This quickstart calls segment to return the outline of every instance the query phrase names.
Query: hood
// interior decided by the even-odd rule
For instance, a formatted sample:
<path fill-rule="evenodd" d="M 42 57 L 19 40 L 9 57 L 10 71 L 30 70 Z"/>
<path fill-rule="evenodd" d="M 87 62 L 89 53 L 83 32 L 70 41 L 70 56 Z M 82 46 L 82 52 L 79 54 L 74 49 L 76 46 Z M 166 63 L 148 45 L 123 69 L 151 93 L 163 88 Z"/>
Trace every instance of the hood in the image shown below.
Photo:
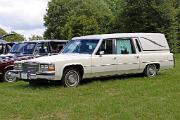
<path fill-rule="evenodd" d="M 90 57 L 92 55 L 88 54 L 60 54 L 58 55 L 48 56 L 36 58 L 34 59 L 28 60 L 25 62 L 30 62 L 45 63 L 54 63 L 58 61 L 58 62 L 61 61 L 73 60 L 74 58 L 74 60 L 81 59 L 85 59 Z"/>
<path fill-rule="evenodd" d="M 5 59 L 14 58 L 16 56 L 13 54 L 2 54 L 1 56 L 0 54 L 0 59 Z"/>
<path fill-rule="evenodd" d="M 25 56 L 19 55 L 8 53 L 9 54 L 1 55 L 0 56 L 0 60 L 3 61 L 13 61 L 11 60 L 16 61 L 17 60 L 18 61 L 30 59 L 34 58 L 31 56 Z"/>

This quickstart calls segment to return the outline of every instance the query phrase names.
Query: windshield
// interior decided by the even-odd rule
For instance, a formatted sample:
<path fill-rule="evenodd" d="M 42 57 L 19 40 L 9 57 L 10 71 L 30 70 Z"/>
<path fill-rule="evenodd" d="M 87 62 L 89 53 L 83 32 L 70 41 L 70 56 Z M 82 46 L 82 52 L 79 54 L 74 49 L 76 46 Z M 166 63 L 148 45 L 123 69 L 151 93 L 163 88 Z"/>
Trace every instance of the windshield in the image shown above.
<path fill-rule="evenodd" d="M 18 43 L 14 44 L 10 51 L 10 53 L 19 53 L 19 51 L 23 44 L 21 43 Z"/>
<path fill-rule="evenodd" d="M 64 48 L 62 53 L 72 53 L 87 54 L 92 54 L 97 45 L 99 41 L 100 40 L 94 39 L 96 40 L 85 40 L 81 39 L 83 40 L 74 40 L 70 41 L 68 45 Z"/>
<path fill-rule="evenodd" d="M 28 43 L 20 43 L 14 44 L 10 52 L 11 53 L 15 53 L 28 54 L 33 54 L 34 49 L 36 45 L 36 43 L 30 43 L 26 42 Z"/>

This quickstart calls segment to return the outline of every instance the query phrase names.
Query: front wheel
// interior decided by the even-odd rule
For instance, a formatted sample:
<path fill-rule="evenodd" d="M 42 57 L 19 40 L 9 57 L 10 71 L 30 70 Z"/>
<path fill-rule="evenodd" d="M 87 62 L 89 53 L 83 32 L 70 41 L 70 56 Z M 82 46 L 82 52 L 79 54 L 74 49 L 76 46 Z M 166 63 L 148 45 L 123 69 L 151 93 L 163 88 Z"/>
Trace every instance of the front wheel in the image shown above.
<path fill-rule="evenodd" d="M 3 77 L 3 81 L 6 82 L 15 82 L 16 81 L 16 77 L 12 76 L 12 72 L 9 70 L 8 70 L 4 73 Z"/>
<path fill-rule="evenodd" d="M 154 64 L 151 64 L 147 65 L 144 71 L 144 74 L 148 77 L 152 77 L 156 76 L 158 71 L 156 65 Z"/>
<path fill-rule="evenodd" d="M 76 68 L 69 68 L 65 70 L 63 74 L 62 81 L 63 85 L 66 87 L 77 87 L 79 84 L 82 78 L 79 72 Z"/>

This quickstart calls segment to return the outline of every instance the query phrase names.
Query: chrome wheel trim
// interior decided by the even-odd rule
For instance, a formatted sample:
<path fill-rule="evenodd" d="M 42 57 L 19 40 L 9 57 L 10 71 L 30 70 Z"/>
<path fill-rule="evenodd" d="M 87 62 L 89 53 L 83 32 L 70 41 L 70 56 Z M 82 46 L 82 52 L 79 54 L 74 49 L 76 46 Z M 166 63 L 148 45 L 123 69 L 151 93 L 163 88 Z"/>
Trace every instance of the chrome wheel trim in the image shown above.
<path fill-rule="evenodd" d="M 151 64 L 153 65 L 148 65 L 147 68 L 147 74 L 149 77 L 153 77 L 157 74 L 157 70 L 155 65 Z"/>
<path fill-rule="evenodd" d="M 68 87 L 77 87 L 79 83 L 80 77 L 77 71 L 73 70 L 71 70 L 67 72 L 65 76 L 65 85 Z"/>
<path fill-rule="evenodd" d="M 5 81 L 8 82 L 15 82 L 16 81 L 16 77 L 13 77 L 12 75 L 12 71 L 11 73 L 8 69 L 8 71 L 6 71 L 4 77 L 5 75 Z"/>

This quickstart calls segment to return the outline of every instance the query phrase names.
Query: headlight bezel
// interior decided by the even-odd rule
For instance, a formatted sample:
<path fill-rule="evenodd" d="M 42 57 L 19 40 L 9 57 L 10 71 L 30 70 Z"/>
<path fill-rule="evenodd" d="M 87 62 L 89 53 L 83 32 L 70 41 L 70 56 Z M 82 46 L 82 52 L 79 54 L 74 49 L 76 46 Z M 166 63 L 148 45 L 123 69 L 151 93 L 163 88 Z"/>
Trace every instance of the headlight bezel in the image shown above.
<path fill-rule="evenodd" d="M 22 63 L 14 63 L 14 65 L 13 69 L 16 70 L 22 70 Z"/>
<path fill-rule="evenodd" d="M 40 63 L 39 66 L 39 71 L 42 72 L 48 72 L 55 71 L 55 65 L 53 64 L 46 64 Z"/>

